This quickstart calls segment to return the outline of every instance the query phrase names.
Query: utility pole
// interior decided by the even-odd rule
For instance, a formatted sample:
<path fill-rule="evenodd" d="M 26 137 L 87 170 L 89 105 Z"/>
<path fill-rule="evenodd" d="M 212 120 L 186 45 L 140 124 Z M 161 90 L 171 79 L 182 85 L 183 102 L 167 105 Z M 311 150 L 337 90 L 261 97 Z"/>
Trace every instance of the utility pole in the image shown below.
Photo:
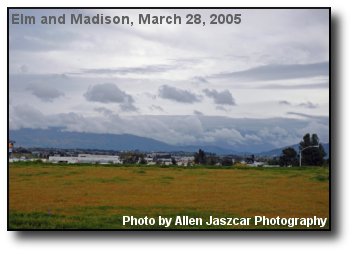
<path fill-rule="evenodd" d="M 299 161 L 299 165 L 301 168 L 302 164 L 302 151 L 306 150 L 308 148 L 315 148 L 313 147 L 319 148 L 319 145 L 315 145 L 317 146 L 308 146 L 304 148 L 303 149 L 299 148 L 300 152 L 299 151 L 300 156 Z"/>

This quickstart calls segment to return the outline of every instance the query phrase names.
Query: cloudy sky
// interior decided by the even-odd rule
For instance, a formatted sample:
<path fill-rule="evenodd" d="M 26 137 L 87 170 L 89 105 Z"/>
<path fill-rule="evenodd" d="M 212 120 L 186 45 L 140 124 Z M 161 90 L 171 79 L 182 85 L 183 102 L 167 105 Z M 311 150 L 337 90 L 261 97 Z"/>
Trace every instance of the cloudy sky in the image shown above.
<path fill-rule="evenodd" d="M 297 143 L 306 132 L 318 133 L 322 142 L 328 142 L 329 92 L 329 41 L 328 10 L 13 10 L 9 13 L 19 13 L 37 16 L 37 25 L 10 25 L 9 38 L 9 72 L 10 76 L 9 93 L 10 129 L 61 127 L 65 130 L 72 131 L 102 133 L 126 133 L 149 137 L 172 144 L 187 145 L 203 144 L 235 147 L 241 151 L 243 147 L 261 150 Z M 88 15 L 104 14 L 112 16 L 129 15 L 135 22 L 139 13 L 150 13 L 154 15 L 171 15 L 175 13 L 184 17 L 189 13 L 200 13 L 207 22 L 211 13 L 242 13 L 242 24 L 236 25 L 146 25 L 42 25 L 38 22 L 42 15 L 60 15 L 64 13 L 68 16 L 73 13 Z"/>

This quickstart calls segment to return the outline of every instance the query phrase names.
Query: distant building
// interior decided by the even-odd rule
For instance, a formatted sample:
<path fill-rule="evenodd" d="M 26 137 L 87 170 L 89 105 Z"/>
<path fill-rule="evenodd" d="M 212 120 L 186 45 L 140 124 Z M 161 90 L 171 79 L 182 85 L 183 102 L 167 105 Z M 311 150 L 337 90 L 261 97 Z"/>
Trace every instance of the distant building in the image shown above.
<path fill-rule="evenodd" d="M 105 155 L 85 154 L 80 154 L 76 157 L 55 156 L 49 156 L 49 157 L 48 161 L 54 163 L 69 163 L 67 164 L 76 163 L 81 163 L 102 164 L 122 164 L 122 161 L 121 161 L 119 156 Z"/>
<path fill-rule="evenodd" d="M 170 158 L 158 158 L 157 161 L 158 164 L 163 165 L 172 165 L 172 159 Z"/>
<path fill-rule="evenodd" d="M 175 157 L 176 162 L 178 166 L 188 166 L 194 164 L 194 157 L 192 156 L 182 156 L 178 157 Z"/>
<path fill-rule="evenodd" d="M 48 162 L 55 163 L 65 163 L 69 164 L 78 163 L 78 158 L 76 157 L 57 156 L 49 156 L 48 161 Z"/>
<path fill-rule="evenodd" d="M 144 161 L 145 160 L 147 165 L 155 165 L 156 163 L 155 159 L 152 157 L 148 155 L 149 156 L 144 157 Z"/>
<path fill-rule="evenodd" d="M 122 164 L 122 161 L 121 161 L 119 156 L 108 155 L 104 155 L 86 154 L 79 154 L 77 158 L 79 163 L 90 163 L 109 164 Z"/>

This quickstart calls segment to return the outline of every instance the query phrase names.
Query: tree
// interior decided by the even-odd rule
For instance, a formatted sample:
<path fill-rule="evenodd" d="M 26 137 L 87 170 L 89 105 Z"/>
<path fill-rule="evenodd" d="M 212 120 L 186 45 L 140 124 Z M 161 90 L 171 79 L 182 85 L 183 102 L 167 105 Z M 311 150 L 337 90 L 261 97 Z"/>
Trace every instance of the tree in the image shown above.
<path fill-rule="evenodd" d="M 308 132 L 303 138 L 303 141 L 300 142 L 300 151 L 302 151 L 301 157 L 302 162 L 301 160 L 302 165 L 308 165 L 319 166 L 323 165 L 325 161 L 324 158 L 326 154 L 322 145 L 319 141 L 317 134 L 312 134 L 311 136 Z M 312 146 L 319 146 L 317 147 L 310 147 Z"/>
<path fill-rule="evenodd" d="M 253 164 L 255 160 L 255 156 L 252 154 L 251 156 L 246 158 L 246 163 L 249 164 Z"/>
<path fill-rule="evenodd" d="M 175 159 L 173 156 L 171 160 L 172 164 L 172 165 L 176 165 L 177 163 L 176 159 Z"/>
<path fill-rule="evenodd" d="M 279 165 L 279 163 L 280 163 L 278 158 L 276 157 L 272 157 L 274 158 L 270 159 L 267 161 L 268 165 Z"/>
<path fill-rule="evenodd" d="M 204 151 L 200 149 L 199 150 L 196 154 L 195 152 L 194 158 L 195 164 L 206 164 L 206 156 Z"/>
<path fill-rule="evenodd" d="M 135 164 L 139 163 L 142 164 L 146 164 L 146 162 L 144 158 L 144 154 L 135 152 L 124 152 L 126 153 L 122 153 L 121 156 L 122 159 L 124 164 Z"/>
<path fill-rule="evenodd" d="M 139 157 L 139 161 L 138 159 L 139 164 L 140 164 L 144 165 L 148 163 L 147 162 L 144 157 Z"/>
<path fill-rule="evenodd" d="M 218 163 L 218 158 L 215 156 L 211 155 L 207 157 L 206 160 L 206 164 L 209 165 L 216 165 L 214 164 Z"/>
<path fill-rule="evenodd" d="M 231 166 L 233 165 L 233 161 L 232 158 L 228 157 L 223 157 L 222 161 L 221 162 L 222 166 Z"/>
<path fill-rule="evenodd" d="M 280 166 L 294 166 L 298 164 L 297 153 L 294 148 L 290 147 L 289 147 L 282 150 L 282 154 L 279 159 L 279 162 Z"/>

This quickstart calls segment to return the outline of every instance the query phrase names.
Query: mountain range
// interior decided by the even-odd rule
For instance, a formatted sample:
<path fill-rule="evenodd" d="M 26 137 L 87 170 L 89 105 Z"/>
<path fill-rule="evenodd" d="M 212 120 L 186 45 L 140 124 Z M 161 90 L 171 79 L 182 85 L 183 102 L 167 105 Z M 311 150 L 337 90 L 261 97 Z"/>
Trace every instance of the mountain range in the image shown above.
<path fill-rule="evenodd" d="M 231 154 L 238 154 L 243 155 L 253 153 L 251 152 L 242 152 L 233 150 L 229 148 L 225 148 L 217 146 L 205 146 L 207 145 L 197 146 L 194 145 L 186 146 L 171 145 L 154 139 L 128 134 L 104 134 L 94 133 L 72 132 L 63 131 L 59 128 L 39 129 L 34 129 L 24 128 L 22 129 L 9 131 L 9 138 L 16 141 L 16 146 L 46 148 L 79 149 L 90 149 L 113 150 L 121 151 L 128 150 L 138 150 L 148 152 L 156 151 L 173 152 L 181 151 L 188 152 L 195 152 L 202 148 L 204 151 L 220 155 Z M 285 147 L 254 154 L 260 156 L 272 157 L 280 155 Z M 328 155 L 329 145 L 328 144 L 323 144 L 326 152 Z M 297 152 L 298 148 L 298 144 L 289 146 L 293 147 Z"/>

